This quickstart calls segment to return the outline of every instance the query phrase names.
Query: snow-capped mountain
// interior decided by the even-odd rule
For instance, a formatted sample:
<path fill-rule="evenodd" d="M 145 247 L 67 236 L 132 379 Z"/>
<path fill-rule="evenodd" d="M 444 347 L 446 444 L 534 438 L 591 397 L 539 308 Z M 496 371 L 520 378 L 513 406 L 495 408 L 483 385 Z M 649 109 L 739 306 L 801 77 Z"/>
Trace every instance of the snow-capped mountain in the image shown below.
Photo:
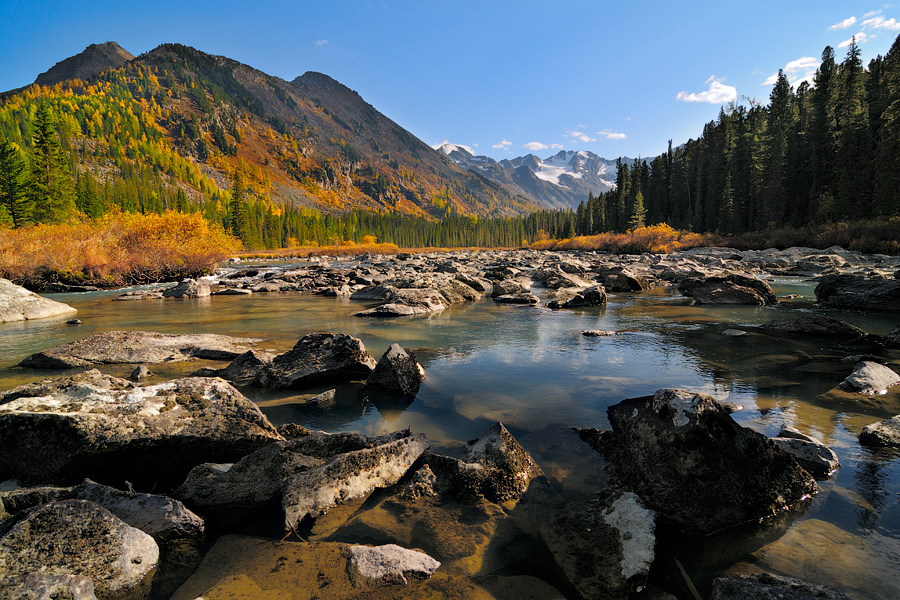
<path fill-rule="evenodd" d="M 602 158 L 588 151 L 561 151 L 555 155 L 542 159 L 532 154 L 508 160 L 496 161 L 488 156 L 475 156 L 468 146 L 445 143 L 435 147 L 457 164 L 498 183 L 514 193 L 519 194 L 545 207 L 554 209 L 576 208 L 581 201 L 586 201 L 589 193 L 597 195 L 615 187 L 616 161 Z M 633 165 L 634 159 L 622 158 L 623 162 Z"/>

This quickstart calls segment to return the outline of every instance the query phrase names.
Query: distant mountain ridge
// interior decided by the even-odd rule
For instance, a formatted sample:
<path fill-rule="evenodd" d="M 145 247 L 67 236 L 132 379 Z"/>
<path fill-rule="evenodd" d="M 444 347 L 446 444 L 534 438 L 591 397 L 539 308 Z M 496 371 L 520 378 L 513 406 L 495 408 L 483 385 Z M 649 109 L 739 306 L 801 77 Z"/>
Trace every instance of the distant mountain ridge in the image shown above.
<path fill-rule="evenodd" d="M 475 156 L 469 147 L 450 143 L 445 143 L 434 147 L 445 154 L 458 165 L 471 171 L 478 173 L 515 193 L 531 199 L 547 209 L 557 209 L 576 208 L 580 202 L 587 200 L 589 194 L 596 196 L 615 188 L 616 160 L 605 159 L 589 151 L 560 150 L 557 154 L 542 159 L 533 154 L 498 161 L 486 156 Z M 621 162 L 632 166 L 636 160 L 624 157 Z"/>
<path fill-rule="evenodd" d="M 101 44 L 92 44 L 79 54 L 59 62 L 47 71 L 37 76 L 35 83 L 42 86 L 51 86 L 64 81 L 77 79 L 86 80 L 103 70 L 110 68 L 118 68 L 136 58 L 114 41 Z"/>

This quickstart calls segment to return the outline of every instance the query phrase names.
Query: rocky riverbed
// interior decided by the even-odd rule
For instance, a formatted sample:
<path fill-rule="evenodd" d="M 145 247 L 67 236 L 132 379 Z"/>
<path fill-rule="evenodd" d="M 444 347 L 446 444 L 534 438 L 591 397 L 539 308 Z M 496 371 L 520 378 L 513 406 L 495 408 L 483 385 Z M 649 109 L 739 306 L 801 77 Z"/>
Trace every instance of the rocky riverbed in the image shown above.
<path fill-rule="evenodd" d="M 613 256 L 597 253 L 486 252 L 372 257 L 298 264 L 231 265 L 210 279 L 98 297 L 59 341 L 14 356 L 25 382 L 0 395 L 0 533 L 0 597 L 26 598 L 63 594 L 76 598 L 203 597 L 691 598 L 698 585 L 704 598 L 767 592 L 785 597 L 890 597 L 900 584 L 881 572 L 872 586 L 811 569 L 799 574 L 785 560 L 793 531 L 806 526 L 816 535 L 840 536 L 803 515 L 845 496 L 842 472 L 860 473 L 863 443 L 890 462 L 900 413 L 898 330 L 855 326 L 868 311 L 897 326 L 900 259 L 830 249 L 751 252 L 707 248 L 673 255 Z M 679 323 L 672 333 L 712 368 L 729 368 L 735 381 L 755 381 L 755 409 L 739 410 L 740 386 L 685 389 L 673 370 L 670 383 L 648 374 L 638 353 L 630 374 L 657 387 L 626 385 L 629 366 L 615 376 L 587 363 L 549 374 L 547 349 L 561 347 L 575 363 L 609 349 L 645 346 L 658 320 Z M 159 333 L 146 325 L 91 330 L 101 311 L 156 318 L 185 311 L 184 323 L 201 322 L 215 302 L 254 308 L 233 323 L 252 322 L 266 305 L 258 297 L 283 298 L 302 323 L 306 298 L 342 328 L 329 331 L 280 319 L 290 333 L 203 327 Z M 867 426 L 848 454 L 848 438 L 766 406 L 772 386 L 760 377 L 789 379 L 802 371 L 828 384 L 815 399 L 817 409 L 864 415 Z M 542 354 L 510 378 L 499 370 L 523 357 L 521 350 L 506 350 L 485 374 L 466 369 L 466 336 L 495 337 L 511 346 L 555 319 L 571 329 L 539 343 Z M 715 585 L 672 546 L 681 538 L 698 548 L 718 546 Z M 384 420 L 347 431 L 347 420 L 314 430 L 351 405 L 376 408 Z M 553 398 L 580 397 L 565 387 L 598 390 L 610 400 L 594 409 L 565 408 Z M 784 277 L 817 285 L 815 296 L 800 304 L 771 286 Z M 517 399 L 516 377 L 531 382 L 555 415 Z M 704 322 L 711 310 L 754 311 L 751 321 Z M 630 327 L 608 327 L 607 315 L 626 315 L 642 310 Z M 439 351 L 411 341 L 436 326 Z M 459 442 L 441 422 L 446 419 L 471 435 Z M 758 355 L 744 366 L 761 346 L 773 349 L 770 367 Z M 859 561 L 870 555 L 872 540 L 856 543 Z M 894 519 L 876 504 L 870 508 L 891 528 Z M 472 403 L 478 394 L 495 398 L 489 407 Z M 434 404 L 429 420 L 412 407 Z M 821 560 L 807 548 L 802 564 Z M 753 552 L 753 569 L 740 565 Z M 456 390 L 442 401 L 441 387 Z M 511 330 L 503 315 L 517 316 Z"/>

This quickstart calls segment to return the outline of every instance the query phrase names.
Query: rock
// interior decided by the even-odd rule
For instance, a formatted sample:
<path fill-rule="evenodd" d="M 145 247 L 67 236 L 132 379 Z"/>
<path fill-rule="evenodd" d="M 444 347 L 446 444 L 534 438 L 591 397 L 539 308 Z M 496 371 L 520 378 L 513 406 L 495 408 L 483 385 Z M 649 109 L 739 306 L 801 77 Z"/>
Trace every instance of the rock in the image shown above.
<path fill-rule="evenodd" d="M 697 302 L 703 304 L 741 304 L 774 305 L 778 302 L 776 297 L 767 283 L 756 278 L 732 273 L 726 276 L 715 276 L 702 279 L 696 278 L 683 279 L 678 286 L 678 290 L 683 294 L 691 297 Z"/>
<path fill-rule="evenodd" d="M 602 276 L 603 285 L 611 292 L 640 292 L 650 289 L 650 285 L 644 277 L 637 275 L 628 269 L 620 268 L 615 268 L 603 273 Z"/>
<path fill-rule="evenodd" d="M 222 296 L 239 296 L 252 295 L 253 291 L 251 289 L 234 287 L 229 287 L 221 289 L 211 294 L 213 295 Z"/>
<path fill-rule="evenodd" d="M 531 292 L 527 291 L 513 294 L 506 294 L 497 296 L 493 298 L 495 302 L 503 304 L 512 304 L 535 305 L 539 303 L 539 298 Z"/>
<path fill-rule="evenodd" d="M 392 318 L 421 315 L 430 312 L 424 309 L 400 304 L 389 303 L 381 305 L 355 313 L 354 316 L 361 317 Z"/>
<path fill-rule="evenodd" d="M 739 337 L 747 335 L 746 331 L 734 329 L 727 329 L 722 332 L 722 334 L 731 337 Z"/>
<path fill-rule="evenodd" d="M 519 499 L 526 491 L 532 479 L 543 475 L 540 468 L 503 425 L 498 422 L 478 438 L 467 443 L 465 457 L 461 460 L 441 455 L 429 455 L 425 461 L 437 478 L 437 493 L 447 493 L 458 500 L 467 501 L 483 498 L 491 502 L 498 503 Z"/>
<path fill-rule="evenodd" d="M 555 301 L 548 303 L 548 308 L 572 308 L 596 306 L 606 305 L 607 299 L 606 289 L 601 285 L 588 288 L 577 294 L 573 297 L 563 302 Z"/>
<path fill-rule="evenodd" d="M 762 330 L 775 335 L 814 337 L 821 338 L 856 339 L 866 335 L 865 331 L 844 321 L 821 315 L 805 315 L 793 318 L 769 321 L 761 325 Z"/>
<path fill-rule="evenodd" d="M 282 439 L 258 407 L 222 379 L 184 378 L 136 389 L 132 383 L 91 370 L 74 376 L 51 379 L 9 390 L 0 400 L 0 480 L 13 478 L 25 482 L 81 481 L 85 476 L 101 481 L 108 479 L 147 483 L 181 481 L 190 468 L 202 462 L 235 460 L 269 442 Z"/>
<path fill-rule="evenodd" d="M 569 505 L 564 514 L 545 522 L 541 527 L 541 534 L 561 571 L 582 597 L 588 600 L 598 599 L 629 598 L 645 586 L 654 557 L 655 537 L 655 516 L 653 511 L 646 509 L 638 496 L 631 492 L 607 490 L 586 501 Z"/>
<path fill-rule="evenodd" d="M 101 506 L 129 525 L 138 529 L 154 538 L 158 544 L 164 544 L 189 540 L 200 541 L 204 532 L 204 521 L 178 501 L 165 496 L 122 491 L 87 479 L 72 490 L 76 499 L 88 501 Z"/>
<path fill-rule="evenodd" d="M 23 578 L 21 583 L 11 592 L 11 597 L 18 600 L 45 599 L 98 600 L 94 590 L 93 582 L 90 577 L 66 574 L 52 575 L 39 572 L 30 573 Z"/>
<path fill-rule="evenodd" d="M 361 576 L 379 581 L 408 583 L 407 577 L 422 579 L 431 577 L 441 564 L 423 552 L 405 549 L 395 544 L 388 544 L 374 547 L 364 546 L 353 546 L 349 547 L 350 555 L 350 564 Z"/>
<path fill-rule="evenodd" d="M 382 285 L 378 284 L 365 287 L 351 294 L 350 300 L 371 301 L 388 301 L 396 291 L 395 287 L 388 285 Z"/>
<path fill-rule="evenodd" d="M 838 458 L 834 451 L 819 440 L 788 427 L 783 427 L 773 441 L 796 460 L 800 466 L 818 480 L 826 479 L 832 475 L 840 466 Z"/>
<path fill-rule="evenodd" d="M 127 301 L 164 299 L 163 291 L 159 290 L 137 290 L 128 292 L 114 298 L 114 301 Z"/>
<path fill-rule="evenodd" d="M 263 368 L 256 379 L 256 384 L 265 387 L 280 388 L 303 387 L 326 382 L 359 380 L 366 379 L 376 367 L 376 361 L 366 350 L 361 340 L 345 334 L 320 333 L 306 335 L 297 342 L 291 351 L 277 356 Z"/>
<path fill-rule="evenodd" d="M 148 378 L 152 376 L 152 374 L 147 367 L 143 365 L 140 365 L 134 369 L 130 375 L 130 379 L 134 381 L 139 381 Z"/>
<path fill-rule="evenodd" d="M 900 305 L 900 280 L 870 280 L 854 275 L 829 275 L 822 278 L 814 291 L 818 302 L 825 305 L 840 308 L 853 308 L 873 310 L 897 310 Z"/>
<path fill-rule="evenodd" d="M 754 576 L 737 576 L 718 578 L 713 581 L 711 600 L 849 600 L 848 596 L 836 590 L 824 586 L 812 584 L 795 579 L 766 573 Z"/>
<path fill-rule="evenodd" d="M 198 358 L 217 360 L 229 360 L 246 351 L 258 340 L 211 334 L 197 334 L 179 335 L 140 331 L 108 331 L 33 354 L 20 362 L 20 367 L 57 369 L 110 364 L 154 364 L 183 361 Z"/>
<path fill-rule="evenodd" d="M 100 506 L 83 500 L 66 500 L 39 507 L 13 526 L 0 540 L 0 565 L 6 566 L 0 576 L 0 591 L 16 596 L 16 589 L 30 573 L 85 576 L 92 580 L 94 591 L 99 599 L 118 597 L 129 591 L 145 586 L 149 587 L 148 574 L 152 573 L 159 558 L 159 549 L 152 537 L 128 525 Z"/>
<path fill-rule="evenodd" d="M 0 278 L 0 323 L 14 322 L 64 316 L 68 317 L 77 312 L 77 310 L 66 304 L 45 298 L 14 284 L 8 280 Z"/>
<path fill-rule="evenodd" d="M 67 321 L 66 322 L 67 325 L 81 325 L 82 323 L 83 322 L 79 319 L 71 319 Z"/>
<path fill-rule="evenodd" d="M 478 292 L 486 293 L 493 290 L 493 285 L 489 279 L 463 273 L 456 273 L 455 279 L 465 284 Z"/>
<path fill-rule="evenodd" d="M 730 526 L 771 516 L 815 494 L 818 489 L 814 480 L 794 459 L 763 435 L 738 425 L 721 405 L 709 396 L 673 389 L 661 389 L 652 396 L 628 399 L 608 408 L 607 414 L 613 430 L 605 433 L 590 429 L 578 430 L 579 436 L 606 457 L 606 467 L 615 482 L 623 488 L 636 492 L 651 510 L 686 533 L 708 534 Z"/>
<path fill-rule="evenodd" d="M 204 280 L 199 280 L 187 279 L 170 288 L 163 290 L 162 295 L 165 298 L 199 298 L 208 297 L 211 295 L 209 283 Z"/>
<path fill-rule="evenodd" d="M 366 386 L 404 394 L 414 397 L 418 392 L 420 385 L 424 378 L 424 368 L 417 362 L 414 354 L 395 343 L 385 352 L 366 381 Z"/>
<path fill-rule="evenodd" d="M 323 407 L 331 406 L 335 402 L 336 389 L 331 389 L 314 396 L 307 401 L 307 404 Z"/>
<path fill-rule="evenodd" d="M 859 436 L 860 444 L 872 447 L 900 447 L 900 414 L 889 419 L 870 424 L 863 429 Z"/>
<path fill-rule="evenodd" d="M 582 331 L 582 335 L 588 337 L 600 337 L 613 336 L 619 333 L 615 331 L 603 330 L 586 330 Z"/>
<path fill-rule="evenodd" d="M 497 282 L 492 285 L 491 297 L 495 299 L 500 296 L 507 295 L 513 295 L 527 291 L 520 282 L 510 279 Z"/>
<path fill-rule="evenodd" d="M 272 361 L 275 355 L 268 352 L 251 349 L 235 358 L 225 367 L 221 369 L 202 369 L 194 373 L 195 376 L 218 377 L 240 384 L 253 384 Z"/>
<path fill-rule="evenodd" d="M 840 390 L 850 392 L 856 392 L 869 395 L 885 394 L 888 388 L 900 383 L 900 375 L 884 365 L 870 361 L 860 361 L 854 368 L 853 372 L 836 387 Z"/>
<path fill-rule="evenodd" d="M 0 492 L 0 522 L 18 514 L 41 505 L 74 498 L 75 487 L 61 487 L 39 486 L 41 487 L 21 488 Z"/>
<path fill-rule="evenodd" d="M 900 325 L 899 325 L 886 336 L 886 341 L 888 345 L 896 347 L 900 346 Z"/>

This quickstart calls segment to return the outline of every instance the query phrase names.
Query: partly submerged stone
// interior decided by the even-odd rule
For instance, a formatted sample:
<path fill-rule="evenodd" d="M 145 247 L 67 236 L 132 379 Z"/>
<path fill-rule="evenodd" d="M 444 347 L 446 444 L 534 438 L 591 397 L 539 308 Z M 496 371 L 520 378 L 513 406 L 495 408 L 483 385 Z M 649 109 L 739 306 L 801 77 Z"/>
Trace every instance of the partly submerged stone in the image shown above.
<path fill-rule="evenodd" d="M 21 361 L 20 366 L 32 368 L 46 368 L 55 369 L 112 364 L 153 364 L 182 361 L 198 358 L 217 360 L 230 360 L 251 348 L 257 340 L 214 334 L 167 334 L 143 331 L 107 331 L 36 353 Z"/>
<path fill-rule="evenodd" d="M 716 578 L 713 582 L 711 600 L 849 600 L 848 596 L 837 590 L 820 585 L 813 584 L 796 579 L 764 573 L 756 576 L 736 576 Z"/>
<path fill-rule="evenodd" d="M 777 299 L 771 288 L 766 282 L 751 276 L 736 274 L 731 274 L 724 276 L 715 276 L 703 278 L 686 278 L 679 282 L 678 289 L 682 294 L 692 297 L 697 303 L 706 304 L 740 304 L 773 305 L 778 303 Z"/>
<path fill-rule="evenodd" d="M 783 427 L 773 441 L 796 460 L 800 466 L 818 480 L 825 479 L 831 476 L 840 466 L 838 458 L 835 452 L 820 440 L 789 427 Z"/>
<path fill-rule="evenodd" d="M 493 298 L 494 301 L 501 304 L 511 304 L 534 305 L 539 304 L 539 298 L 533 293 L 529 291 L 524 291 L 516 293 L 499 295 Z"/>
<path fill-rule="evenodd" d="M 900 310 L 900 279 L 887 280 L 869 279 L 853 275 L 828 275 L 821 279 L 814 292 L 819 303 L 839 308 L 853 308 L 873 310 Z"/>
<path fill-rule="evenodd" d="M 601 285 L 597 285 L 588 288 L 578 293 L 573 297 L 566 300 L 554 300 L 547 304 L 548 308 L 573 308 L 601 306 L 607 303 L 607 296 L 605 288 Z"/>
<path fill-rule="evenodd" d="M 837 386 L 839 390 L 850 392 L 856 392 L 869 395 L 880 394 L 885 394 L 888 388 L 900 383 L 900 376 L 890 368 L 872 361 L 862 361 L 856 364 L 852 373 Z"/>
<path fill-rule="evenodd" d="M 0 323 L 14 322 L 64 316 L 69 317 L 78 312 L 74 307 L 41 296 L 14 284 L 8 280 L 0 278 Z"/>
<path fill-rule="evenodd" d="M 863 429 L 859 436 L 860 444 L 872 447 L 891 447 L 900 448 L 900 414 L 889 419 L 870 424 Z"/>
<path fill-rule="evenodd" d="M 152 537 L 117 518 L 109 511 L 91 502 L 80 500 L 66 500 L 38 507 L 17 523 L 0 538 L 0 595 L 15 597 L 17 588 L 24 583 L 29 574 L 65 575 L 86 576 L 92 580 L 95 593 L 99 599 L 119 597 L 131 590 L 149 585 L 148 576 L 154 569 L 159 558 L 159 549 Z"/>
<path fill-rule="evenodd" d="M 198 298 L 209 297 L 211 294 L 209 283 L 204 280 L 185 279 L 174 286 L 163 291 L 161 295 L 165 298 Z"/>
<path fill-rule="evenodd" d="M 366 379 L 377 365 L 376 361 L 367 351 L 361 340 L 345 334 L 323 333 L 307 334 L 300 339 L 290 351 L 277 356 L 262 369 L 256 379 L 257 384 L 264 387 L 282 388 L 301 387 L 322 383 L 337 381 L 346 381 Z"/>
<path fill-rule="evenodd" d="M 617 490 L 607 490 L 587 500 L 569 505 L 563 514 L 544 523 L 541 527 L 541 534 L 561 571 L 584 599 L 591 600 L 624 599 L 641 590 L 646 584 L 655 553 L 655 516 L 634 493 Z"/>
<path fill-rule="evenodd" d="M 855 326 L 835 318 L 812 314 L 786 319 L 768 321 L 760 326 L 763 330 L 774 335 L 845 339 L 851 340 L 866 336 L 865 331 Z"/>
<path fill-rule="evenodd" d="M 741 523 L 763 519 L 784 510 L 816 493 L 818 488 L 814 480 L 793 458 L 765 436 L 737 424 L 723 407 L 711 397 L 676 389 L 663 389 L 650 396 L 628 399 L 610 407 L 607 412 L 613 431 L 579 430 L 579 436 L 605 456 L 607 468 L 616 484 L 638 494 L 650 509 L 685 532 L 707 534 Z"/>
<path fill-rule="evenodd" d="M 221 379 L 183 378 L 145 387 L 92 370 L 75 376 L 50 379 L 11 390 L 0 399 L 0 480 L 13 478 L 25 482 L 81 481 L 86 476 L 101 481 L 110 480 L 154 483 L 182 479 L 189 469 L 199 463 L 232 461 L 270 442 L 282 439 L 260 409 L 229 384 Z"/>
<path fill-rule="evenodd" d="M 375 368 L 366 381 L 366 386 L 413 396 L 417 394 L 424 377 L 424 368 L 417 362 L 414 354 L 394 342 L 382 356 Z"/>
<path fill-rule="evenodd" d="M 378 581 L 409 583 L 407 577 L 422 579 L 431 577 L 440 566 L 440 562 L 432 558 L 423 552 L 403 548 L 395 544 L 387 544 L 373 547 L 356 545 L 349 548 L 350 556 L 350 564 L 361 576 Z"/>

